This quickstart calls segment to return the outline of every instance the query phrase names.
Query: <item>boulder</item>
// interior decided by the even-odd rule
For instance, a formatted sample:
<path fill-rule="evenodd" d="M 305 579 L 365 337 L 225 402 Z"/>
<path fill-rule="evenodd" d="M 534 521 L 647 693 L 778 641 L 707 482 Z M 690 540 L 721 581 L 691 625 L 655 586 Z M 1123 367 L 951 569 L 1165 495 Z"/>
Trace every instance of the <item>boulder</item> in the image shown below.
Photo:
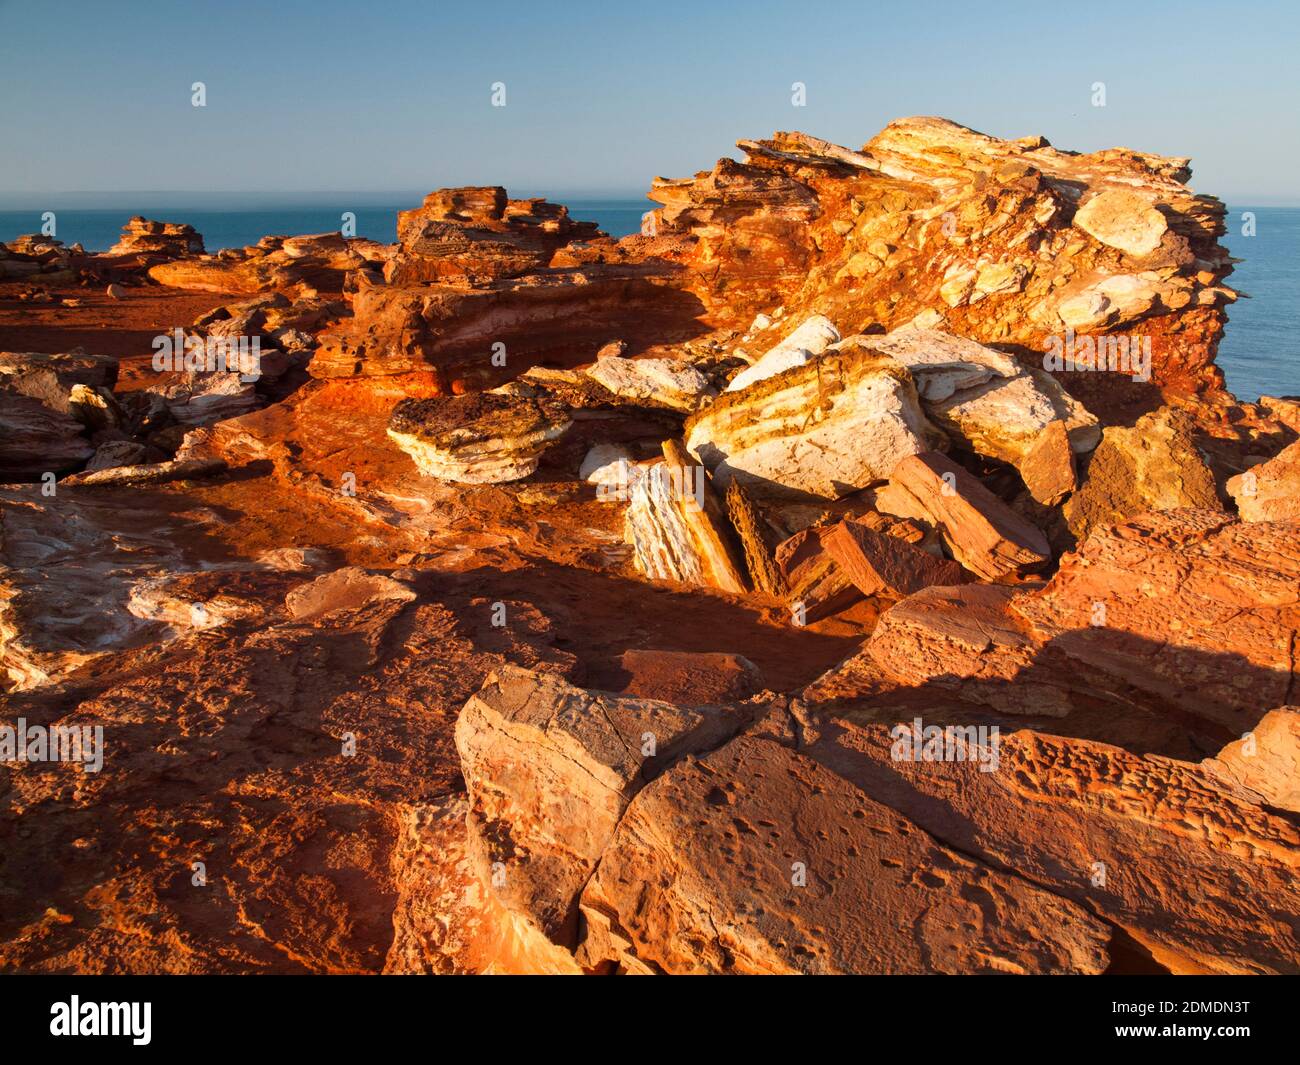
<path fill-rule="evenodd" d="M 579 468 L 579 478 L 588 483 L 607 486 L 626 485 L 630 479 L 629 471 L 633 466 L 631 453 L 624 446 L 613 444 L 597 444 L 588 451 Z"/>
<path fill-rule="evenodd" d="M 950 585 L 962 583 L 966 578 L 961 566 L 949 560 L 941 559 L 897 536 L 878 531 L 861 522 L 845 519 L 819 536 L 822 547 L 853 585 L 865 596 L 881 594 L 905 597 L 932 585 Z"/>
<path fill-rule="evenodd" d="M 231 368 L 220 370 L 187 370 L 169 375 L 167 379 L 154 387 L 154 391 L 164 399 L 171 417 L 182 426 L 198 427 L 241 416 L 257 409 L 262 404 L 255 387 L 256 377 Z"/>
<path fill-rule="evenodd" d="M 1133 257 L 1141 258 L 1156 250 L 1169 227 L 1164 216 L 1155 207 L 1151 198 L 1135 191 L 1120 189 L 1107 189 L 1088 198 L 1074 215 L 1073 224 L 1101 243 Z"/>
<path fill-rule="evenodd" d="M 941 332 L 908 326 L 881 337 L 850 338 L 855 342 L 867 344 L 906 365 L 913 374 L 925 413 L 954 439 L 962 440 L 974 452 L 1015 465 L 1021 472 L 1048 426 L 1061 421 L 1074 451 L 1087 453 L 1097 445 L 1101 434 L 1096 418 L 1045 372 L 1022 368 L 1013 358 L 983 345 Z"/>
<path fill-rule="evenodd" d="M 692 461 L 675 441 L 664 441 L 665 460 L 641 468 L 641 473 L 634 478 L 624 519 L 624 540 L 631 546 L 637 569 L 651 580 L 668 580 L 735 593 L 745 592 L 745 582 L 731 545 L 728 527 L 704 467 Z"/>
<path fill-rule="evenodd" d="M 1057 506 L 1077 488 L 1077 468 L 1064 421 L 1059 419 L 1048 423 L 1017 465 L 1022 478 L 1033 499 L 1046 506 Z"/>
<path fill-rule="evenodd" d="M 139 465 L 147 458 L 147 450 L 145 446 L 133 441 L 110 441 L 99 446 L 92 457 L 87 463 L 85 469 L 88 473 L 117 467 Z"/>
<path fill-rule="evenodd" d="M 773 551 L 776 538 L 772 528 L 739 480 L 734 479 L 727 485 L 724 501 L 728 519 L 740 543 L 748 575 L 756 590 L 772 596 L 783 596 L 786 590 L 783 577 L 776 563 Z"/>
<path fill-rule="evenodd" d="M 1206 774 L 1219 779 L 1232 789 L 1249 794 L 1256 803 L 1295 813 L 1300 812 L 1300 707 L 1288 706 L 1268 711 L 1254 727 L 1241 738 L 1225 746 L 1216 757 L 1204 761 L 1200 767 Z"/>
<path fill-rule="evenodd" d="M 1296 441 L 1269 460 L 1229 479 L 1225 487 L 1236 503 L 1240 516 L 1247 521 L 1279 521 L 1300 522 L 1300 441 Z"/>
<path fill-rule="evenodd" d="M 45 374 L 53 378 L 62 389 L 70 390 L 73 385 L 80 384 L 93 388 L 112 388 L 117 381 L 119 360 L 111 356 L 91 355 L 77 350 L 69 353 L 0 352 L 0 385 L 34 395 L 23 387 L 22 381 L 29 376 Z"/>
<path fill-rule="evenodd" d="M 655 358 L 633 359 L 607 355 L 585 369 L 585 374 L 615 395 L 630 401 L 687 412 L 698 409 L 713 393 L 708 378 L 686 361 Z"/>
<path fill-rule="evenodd" d="M 822 545 L 822 537 L 830 531 L 826 528 L 813 526 L 801 530 L 777 545 L 774 558 L 795 623 L 799 625 L 813 623 L 847 609 L 862 599 L 863 595 Z"/>
<path fill-rule="evenodd" d="M 227 467 L 226 461 L 218 458 L 183 458 L 154 463 L 122 464 L 79 473 L 66 478 L 67 484 L 96 485 L 148 485 L 200 478 L 223 472 Z"/>
<path fill-rule="evenodd" d="M 894 360 L 864 348 L 827 353 L 813 362 L 787 370 L 740 390 L 723 392 L 713 404 L 691 416 L 686 425 L 686 448 L 704 463 L 724 488 L 735 477 L 757 496 L 812 496 L 833 499 L 887 478 L 901 458 L 938 447 L 944 439 L 922 413 L 910 373 Z"/>
<path fill-rule="evenodd" d="M 422 473 L 444 480 L 473 484 L 510 482 L 523 479 L 536 471 L 543 451 L 549 443 L 565 433 L 573 421 L 562 406 L 544 400 L 481 393 L 455 397 L 401 401 L 394 409 L 386 432 L 413 460 Z"/>
<path fill-rule="evenodd" d="M 47 473 L 60 474 L 81 465 L 93 454 L 94 448 L 83 434 L 83 424 L 68 415 L 51 409 L 36 399 L 0 386 L 0 482 L 37 480 Z"/>
<path fill-rule="evenodd" d="M 650 780 L 685 753 L 710 749 L 731 735 L 747 720 L 744 714 L 722 707 L 681 707 L 661 701 L 583 691 L 555 675 L 506 666 L 495 672 L 465 705 L 457 721 L 455 738 L 469 799 L 468 824 L 470 848 L 483 883 L 492 885 L 498 898 L 557 942 L 571 947 L 577 939 L 577 898 L 596 867 L 631 799 Z"/>
<path fill-rule="evenodd" d="M 840 339 L 840 333 L 829 319 L 821 315 L 816 315 L 806 320 L 749 367 L 744 369 L 729 382 L 727 391 L 738 391 L 784 371 L 813 361 Z"/>
<path fill-rule="evenodd" d="M 895 466 L 887 491 L 878 495 L 878 506 L 887 512 L 926 521 L 938 530 L 954 558 L 974 574 L 990 580 L 1039 568 L 1051 559 L 1051 550 L 1043 533 L 1000 501 L 971 474 L 939 453 L 907 457 Z"/>
<path fill-rule="evenodd" d="M 416 599 L 416 594 L 408 584 L 381 574 L 371 573 L 359 567 L 345 567 L 323 575 L 308 583 L 293 589 L 285 598 L 285 607 L 290 617 L 299 622 L 316 622 L 336 611 L 353 611 L 374 603 L 390 601 L 405 603 Z"/>
<path fill-rule="evenodd" d="M 1066 503 L 1063 512 L 1070 531 L 1082 540 L 1098 525 L 1121 522 L 1144 512 L 1183 508 L 1222 509 L 1215 487 L 1214 477 L 1196 445 L 1193 422 L 1187 413 L 1167 406 L 1142 416 L 1133 427 L 1109 426 L 1090 461 L 1082 487 Z"/>

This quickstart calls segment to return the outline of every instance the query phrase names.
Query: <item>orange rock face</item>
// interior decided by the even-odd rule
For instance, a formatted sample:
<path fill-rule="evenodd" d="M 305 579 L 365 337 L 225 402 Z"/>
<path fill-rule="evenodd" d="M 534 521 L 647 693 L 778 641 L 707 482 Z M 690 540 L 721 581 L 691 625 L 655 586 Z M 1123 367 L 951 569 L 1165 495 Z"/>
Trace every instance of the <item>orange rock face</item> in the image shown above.
<path fill-rule="evenodd" d="M 644 232 L 615 241 L 547 201 L 512 199 L 496 185 L 436 190 L 400 217 L 393 246 L 331 234 L 279 236 L 210 256 L 189 227 L 137 218 L 104 256 L 32 235 L 0 247 L 0 475 L 0 627 L 0 971 L 93 973 L 1297 973 L 1300 614 L 1300 405 L 1285 398 L 1238 404 L 1212 364 L 1231 293 L 1219 201 L 1190 190 L 1187 161 L 1122 149 L 1072 155 L 1035 138 L 1004 142 L 936 118 L 896 121 L 858 150 L 783 132 L 688 180 L 655 180 Z M 259 349 L 209 365 L 209 355 L 242 338 Z M 159 333 L 186 359 L 155 358 Z"/>
<path fill-rule="evenodd" d="M 846 335 L 874 325 L 890 330 L 926 312 L 941 315 L 952 333 L 986 343 L 1007 345 L 1039 362 L 1055 335 L 1125 333 L 1152 338 L 1154 381 L 1187 391 L 1221 384 L 1212 360 L 1233 293 L 1222 283 L 1232 266 L 1216 238 L 1223 232 L 1223 204 L 1188 190 L 1189 161 L 1117 149 L 1083 155 L 1057 151 L 1040 138 L 1004 142 L 934 117 L 896 121 L 856 152 L 800 133 L 777 133 L 770 140 L 738 142 L 748 161 L 725 161 L 689 181 L 657 182 L 649 195 L 661 203 L 660 232 L 692 234 L 693 288 L 720 319 L 742 329 L 755 314 L 778 306 L 827 314 Z M 1107 374 L 1070 373 L 1065 382 L 1082 396 L 1123 405 L 1142 386 L 1122 385 Z M 1135 213 L 1148 225 L 1139 239 L 1127 240 L 1122 231 Z"/>

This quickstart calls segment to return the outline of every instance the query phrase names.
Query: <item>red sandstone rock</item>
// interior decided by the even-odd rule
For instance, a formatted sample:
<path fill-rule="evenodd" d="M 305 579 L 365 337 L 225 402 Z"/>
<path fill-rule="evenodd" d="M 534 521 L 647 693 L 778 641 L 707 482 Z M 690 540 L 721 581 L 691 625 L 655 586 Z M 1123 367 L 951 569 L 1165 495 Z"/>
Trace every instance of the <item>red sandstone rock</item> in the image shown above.
<path fill-rule="evenodd" d="M 657 701 L 584 692 L 551 675 L 508 668 L 490 677 L 483 689 L 468 702 L 457 723 L 456 738 L 470 800 L 467 820 L 471 847 L 483 883 L 492 885 L 507 906 L 536 925 L 549 939 L 572 946 L 577 933 L 577 896 L 591 875 L 633 794 L 683 753 L 715 745 L 742 725 L 743 715 L 714 708 L 688 709 Z"/>
<path fill-rule="evenodd" d="M 958 563 L 987 580 L 1036 569 L 1049 560 L 1052 552 L 1043 534 L 1007 507 L 968 472 L 938 453 L 907 457 L 896 465 L 890 479 L 890 493 L 878 496 L 881 508 L 900 516 L 918 518 L 936 526 Z"/>
<path fill-rule="evenodd" d="M 1170 971 L 1295 972 L 1295 764 L 1296 528 L 1283 504 L 1298 419 L 1286 400 L 1236 404 L 1211 363 L 1228 300 L 1221 204 L 1186 190 L 1186 161 L 1121 150 L 1071 156 L 1035 139 L 1002 142 L 935 119 L 894 123 L 859 152 L 800 134 L 777 134 L 692 180 L 655 182 L 654 234 L 612 241 L 545 201 L 512 201 L 497 187 L 441 190 L 400 218 L 398 246 L 315 233 L 202 256 L 182 227 L 128 226 L 131 248 L 100 257 L 36 236 L 0 248 L 0 277 L 32 279 L 0 326 L 4 348 L 86 343 L 125 362 L 88 356 L 0 356 L 1 390 L 75 423 L 87 450 L 145 461 L 0 493 L 0 658 L 6 707 L 37 722 L 105 725 L 111 738 L 101 774 L 33 763 L 4 772 L 10 827 L 0 827 L 0 969 L 90 972 L 1094 972 L 1124 964 L 1133 942 Z M 624 538 L 624 501 L 598 498 L 579 472 L 594 450 L 680 464 L 684 412 L 707 445 L 756 458 L 754 491 L 731 482 L 725 514 L 707 481 L 703 511 L 663 510 L 718 594 L 646 583 Z M 194 320 L 207 337 L 254 335 L 289 358 L 255 385 L 144 366 L 138 340 Z M 1154 378 L 1043 369 L 1039 356 L 1070 327 L 1074 337 L 1150 337 Z M 449 484 L 422 475 L 385 429 L 400 400 L 403 417 L 459 469 L 527 474 L 526 483 Z M 974 762 L 898 759 L 890 728 L 913 717 L 974 730 Z M 1073 498 L 1087 536 L 1054 576 L 1040 527 L 1055 536 L 1094 414 L 1112 426 Z M 769 595 L 824 616 L 903 593 L 866 641 L 802 630 Z M 886 414 L 928 448 L 952 445 L 962 466 L 929 454 L 902 462 L 861 427 Z M 1263 489 L 1254 512 L 1244 478 L 1228 484 L 1246 521 L 1208 510 L 1138 513 L 1198 501 L 1249 466 Z M 259 296 L 223 306 L 141 284 L 148 264 L 155 281 Z M 1151 441 L 1115 432 L 1164 401 Z M 963 575 L 937 548 L 938 536 L 982 583 L 925 585 Z M 562 439 L 532 441 L 529 420 L 566 425 Z M 1046 585 L 988 584 L 1042 570 Z M 188 888 L 194 860 L 207 863 L 208 887 Z M 757 589 L 747 593 L 731 525 Z"/>
<path fill-rule="evenodd" d="M 1105 927 L 1076 905 L 943 847 L 909 821 L 787 743 L 746 734 L 713 753 L 676 765 L 632 799 L 581 898 L 588 934 L 577 955 L 586 968 L 614 967 L 631 972 L 771 974 L 1099 972 L 1106 967 Z"/>
<path fill-rule="evenodd" d="M 1169 407 L 1144 416 L 1132 428 L 1112 427 L 1106 429 L 1101 443 L 1091 457 L 1082 487 L 1068 501 L 1062 511 L 1071 531 L 1082 539 L 1097 525 L 1127 520 L 1145 512 L 1188 508 L 1221 509 L 1212 473 L 1204 461 L 1194 440 L 1194 421 L 1187 413 Z"/>
<path fill-rule="evenodd" d="M 1244 521 L 1281 521 L 1300 522 L 1300 441 L 1297 441 L 1268 461 L 1230 479 L 1227 483 L 1227 490 L 1233 498 Z"/>
<path fill-rule="evenodd" d="M 986 585 L 926 589 L 886 613 L 860 656 L 822 679 L 808 695 L 820 702 L 850 702 L 855 688 L 880 695 L 899 688 L 930 688 L 1007 713 L 1063 717 L 1095 700 L 1112 707 L 1111 712 L 1153 714 L 1171 720 L 1216 748 L 1247 731 L 1266 708 L 1285 704 L 1297 681 L 1293 646 L 1300 628 L 1300 549 L 1292 526 L 1279 523 L 1241 523 L 1209 511 L 1175 511 L 1096 531 L 1042 589 L 1022 591 Z"/>
<path fill-rule="evenodd" d="M 35 481 L 47 474 L 60 474 L 77 467 L 93 454 L 94 449 L 83 434 L 84 427 L 76 419 L 48 407 L 39 400 L 0 386 L 0 483 L 15 481 Z"/>
<path fill-rule="evenodd" d="M 740 141 L 747 162 L 724 161 L 695 179 L 656 182 L 649 195 L 666 206 L 656 216 L 658 233 L 691 235 L 692 287 L 721 322 L 742 329 L 757 312 L 783 305 L 788 313 L 821 312 L 847 333 L 874 322 L 892 331 L 923 312 L 940 314 L 951 332 L 986 344 L 1007 344 L 1040 353 L 1070 325 L 1079 333 L 1135 332 L 1152 337 L 1154 381 L 1187 389 L 1222 382 L 1211 362 L 1225 321 L 1223 306 L 1236 297 L 1222 282 L 1232 267 L 1217 237 L 1223 233 L 1224 205 L 1187 189 L 1188 161 L 1117 149 L 1079 155 L 1056 150 L 1043 141 L 1002 141 L 935 117 L 896 120 L 857 152 L 799 133 L 778 133 L 766 141 Z M 1116 374 L 1070 374 L 1069 388 L 1102 407 L 1123 402 L 1141 387 Z M 1111 232 L 1137 231 L 1157 213 L 1166 227 L 1152 247 L 1116 244 Z M 1138 275 L 1154 268 L 1169 276 L 1156 282 Z M 1071 224 L 1082 207 L 1083 225 Z"/>
<path fill-rule="evenodd" d="M 1224 780 L 1228 787 L 1251 795 L 1258 804 L 1300 813 L 1300 708 L 1290 706 L 1271 710 L 1241 739 L 1225 746 L 1216 757 L 1202 763 L 1203 772 Z"/>
<path fill-rule="evenodd" d="M 1077 474 L 1073 451 L 1070 447 L 1064 421 L 1056 420 L 1048 424 L 1031 448 L 1018 469 L 1034 499 L 1046 505 L 1055 505 L 1064 501 L 1077 488 Z"/>
<path fill-rule="evenodd" d="M 762 677 L 752 662 L 737 654 L 705 654 L 692 652 L 633 649 L 623 653 L 613 674 L 616 679 L 602 685 L 617 694 L 662 700 L 683 705 L 700 705 L 744 700 L 763 689 Z"/>
<path fill-rule="evenodd" d="M 154 262 L 204 254 L 203 238 L 192 226 L 187 224 L 161 222 L 134 216 L 124 226 L 118 242 L 106 253 L 111 256 L 141 255 Z"/>
<path fill-rule="evenodd" d="M 941 559 L 896 537 L 875 531 L 858 522 L 842 521 L 820 537 L 821 545 L 859 591 L 866 595 L 882 593 L 906 596 L 934 584 L 958 584 L 964 580 L 963 569 L 956 563 Z"/>
<path fill-rule="evenodd" d="M 1294 824 L 1233 789 L 1226 788 L 1195 765 L 1155 756 L 1141 757 L 1109 745 L 1024 731 L 998 737 L 995 763 L 974 760 L 935 761 L 896 756 L 911 750 L 893 727 L 838 722 L 806 749 L 806 756 L 915 822 L 935 839 L 1050 892 L 1060 902 L 1071 900 L 1126 931 L 1172 971 L 1235 973 L 1297 972 L 1300 954 L 1288 924 L 1296 906 L 1295 866 L 1300 859 L 1300 837 Z M 931 712 L 928 723 L 944 720 Z"/>

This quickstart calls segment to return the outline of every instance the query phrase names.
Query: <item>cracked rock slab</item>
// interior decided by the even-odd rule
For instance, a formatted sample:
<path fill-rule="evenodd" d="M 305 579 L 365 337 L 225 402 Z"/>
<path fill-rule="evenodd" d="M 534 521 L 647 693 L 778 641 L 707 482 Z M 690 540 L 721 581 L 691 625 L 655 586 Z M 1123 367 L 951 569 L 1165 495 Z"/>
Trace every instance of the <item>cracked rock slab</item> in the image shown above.
<path fill-rule="evenodd" d="M 1295 930 L 1300 834 L 1293 822 L 1195 764 L 1153 755 L 1140 756 L 1105 743 L 1060 737 L 1027 730 L 1001 736 L 994 772 L 973 761 L 920 761 L 895 758 L 890 726 L 835 722 L 808 748 L 808 755 L 916 823 L 936 839 L 1092 910 L 1142 943 L 1162 965 L 1177 973 L 1295 973 L 1300 967 Z"/>
<path fill-rule="evenodd" d="M 527 918 L 558 944 L 572 945 L 577 929 L 577 899 L 634 794 L 683 752 L 706 750 L 728 738 L 748 719 L 744 711 L 722 707 L 682 707 L 657 700 L 601 694 L 576 688 L 555 675 L 504 666 L 464 705 L 454 733 L 469 796 L 468 841 L 482 879 L 512 911 Z"/>
<path fill-rule="evenodd" d="M 908 818 L 886 807 L 824 765 L 770 736 L 746 733 L 706 757 L 685 759 L 643 790 L 631 803 L 581 900 L 589 936 L 577 953 L 585 968 L 680 974 L 1096 973 L 1106 969 L 1109 930 L 1080 907 L 1006 873 L 995 871 L 936 842 Z"/>

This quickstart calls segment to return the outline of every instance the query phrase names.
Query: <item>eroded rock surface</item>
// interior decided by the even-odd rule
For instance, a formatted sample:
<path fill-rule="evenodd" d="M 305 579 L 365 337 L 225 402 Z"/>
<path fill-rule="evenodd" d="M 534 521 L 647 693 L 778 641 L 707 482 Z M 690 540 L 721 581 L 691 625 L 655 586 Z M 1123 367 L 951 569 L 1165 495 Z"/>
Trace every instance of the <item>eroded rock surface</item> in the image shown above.
<path fill-rule="evenodd" d="M 832 499 L 888 478 L 901 458 L 932 449 L 944 440 L 921 410 L 911 375 L 894 360 L 864 348 L 838 351 L 781 372 L 736 391 L 728 391 L 688 421 L 685 443 L 724 487 L 734 477 L 756 494 L 800 494 Z"/>
<path fill-rule="evenodd" d="M 567 430 L 572 422 L 564 411 L 554 405 L 522 398 L 480 394 L 449 399 L 405 400 L 395 408 L 387 433 L 412 457 L 421 472 L 445 480 L 473 484 L 520 480 L 536 471 L 543 448 Z"/>
<path fill-rule="evenodd" d="M 137 219 L 104 255 L 33 234 L 0 247 L 0 476 L 22 481 L 0 492 L 0 725 L 103 727 L 102 765 L 3 759 L 0 788 L 0 970 L 21 972 L 884 973 L 1296 972 L 1299 580 L 1295 401 L 1237 402 L 1212 363 L 1232 293 L 1220 202 L 1189 190 L 1187 160 L 1119 149 L 1075 155 L 1034 137 L 1005 142 L 936 118 L 896 121 L 859 150 L 782 132 L 690 179 L 655 180 L 643 232 L 614 241 L 560 206 L 485 185 L 437 190 L 401 216 L 392 246 L 330 233 L 278 236 L 209 256 L 190 227 Z M 184 358 L 160 365 L 140 341 L 170 336 Z M 213 371 L 205 354 L 233 342 L 236 365 Z"/>

